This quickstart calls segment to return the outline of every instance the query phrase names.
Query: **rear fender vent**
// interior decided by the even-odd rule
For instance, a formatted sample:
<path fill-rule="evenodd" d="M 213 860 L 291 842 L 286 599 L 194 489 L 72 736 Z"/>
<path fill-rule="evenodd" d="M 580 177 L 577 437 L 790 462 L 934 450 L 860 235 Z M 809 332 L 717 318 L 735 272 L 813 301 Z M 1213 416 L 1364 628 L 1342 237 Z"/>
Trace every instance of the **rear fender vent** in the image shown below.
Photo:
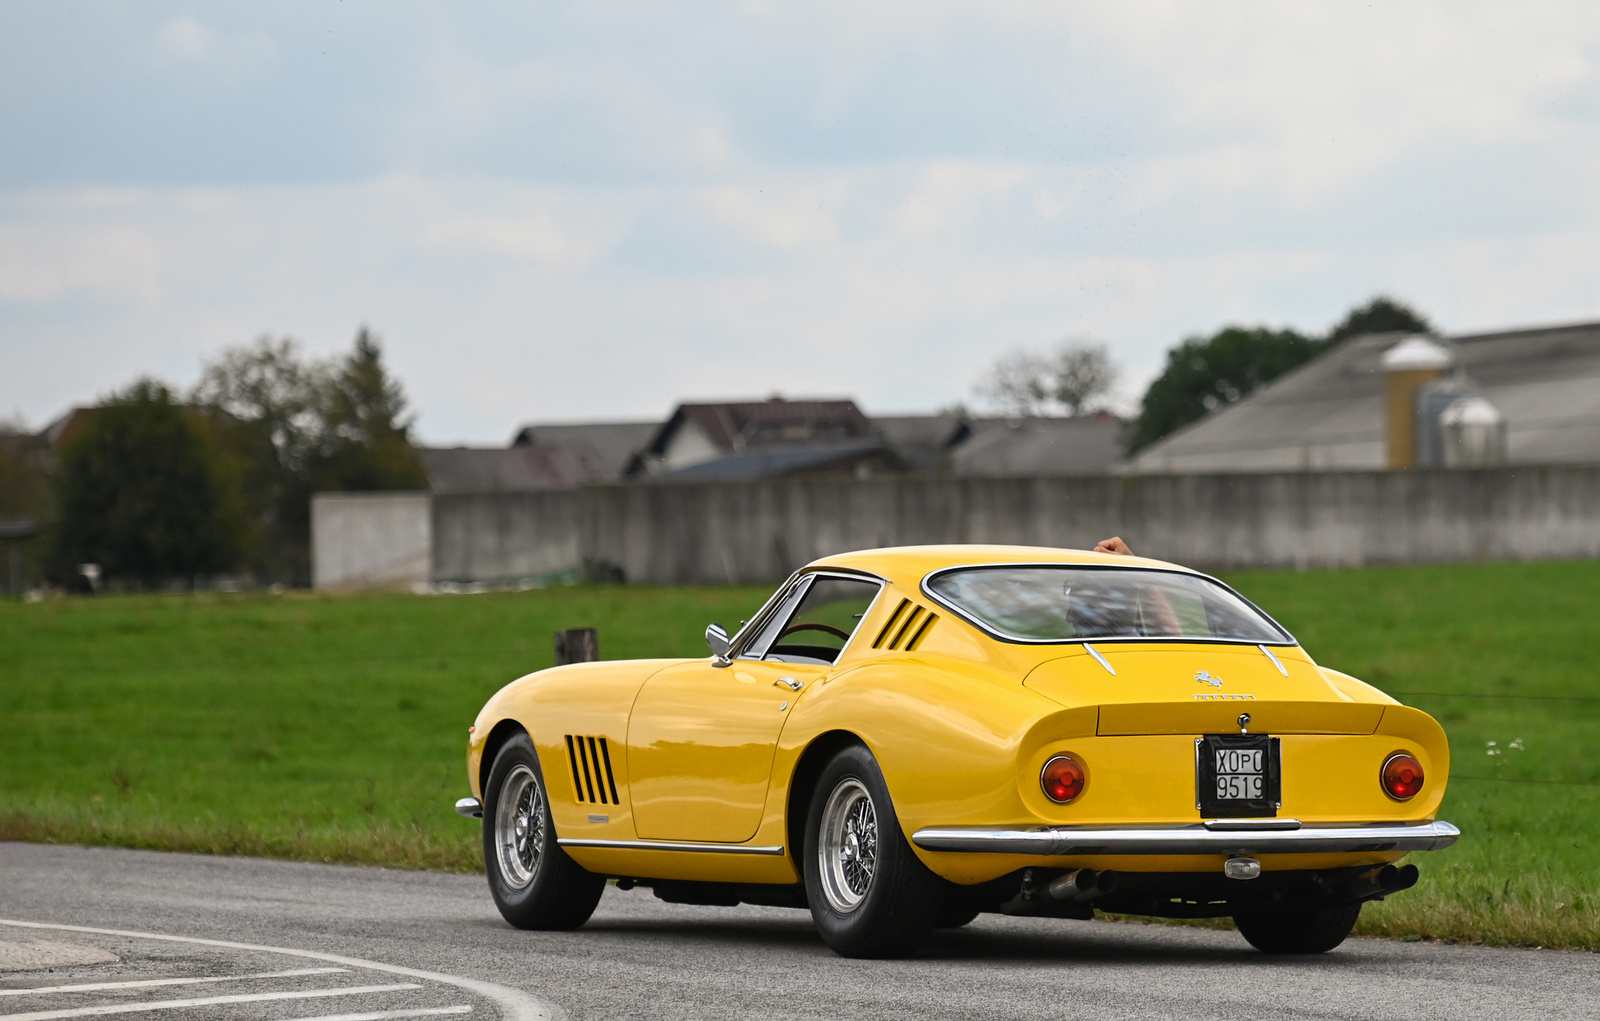
<path fill-rule="evenodd" d="M 608 743 L 605 737 L 567 735 L 565 739 L 577 802 L 581 803 L 620 804 L 609 754 Z"/>
<path fill-rule="evenodd" d="M 890 650 L 913 651 L 917 648 L 938 620 L 938 615 L 907 599 L 902 599 L 881 630 L 872 645 L 873 649 L 886 648 Z"/>

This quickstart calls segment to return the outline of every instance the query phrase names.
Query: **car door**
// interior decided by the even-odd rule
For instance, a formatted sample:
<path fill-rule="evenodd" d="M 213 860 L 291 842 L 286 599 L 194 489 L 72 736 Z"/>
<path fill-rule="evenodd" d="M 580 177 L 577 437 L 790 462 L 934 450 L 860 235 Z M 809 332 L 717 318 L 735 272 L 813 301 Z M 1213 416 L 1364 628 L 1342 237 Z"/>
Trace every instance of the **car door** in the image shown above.
<path fill-rule="evenodd" d="M 645 839 L 738 843 L 751 839 L 761 821 L 776 743 L 790 709 L 803 690 L 827 676 L 881 587 L 875 579 L 814 572 L 797 579 L 735 641 L 730 662 L 715 659 L 679 664 L 657 672 L 643 685 L 629 717 L 628 746 L 632 809 L 638 836 Z"/>

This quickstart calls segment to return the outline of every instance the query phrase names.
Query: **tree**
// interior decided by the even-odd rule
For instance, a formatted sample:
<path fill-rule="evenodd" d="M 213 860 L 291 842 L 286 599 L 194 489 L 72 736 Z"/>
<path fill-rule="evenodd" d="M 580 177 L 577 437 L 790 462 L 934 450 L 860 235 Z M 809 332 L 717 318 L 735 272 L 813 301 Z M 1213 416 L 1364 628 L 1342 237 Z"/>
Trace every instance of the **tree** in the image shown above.
<path fill-rule="evenodd" d="M 44 441 L 19 421 L 13 422 L 0 420 L 0 519 L 31 519 L 36 521 L 43 517 L 47 498 L 47 488 L 42 464 L 48 448 Z"/>
<path fill-rule="evenodd" d="M 246 563 L 261 577 L 297 584 L 310 582 L 310 499 L 316 490 L 426 489 L 427 476 L 410 442 L 411 423 L 402 386 L 386 372 L 378 339 L 363 326 L 348 357 L 332 364 L 305 357 L 293 340 L 261 337 L 252 345 L 230 350 L 206 367 L 194 395 L 196 402 L 217 410 L 227 425 L 222 434 L 239 464 L 242 487 L 255 527 Z"/>
<path fill-rule="evenodd" d="M 276 341 L 263 334 L 250 346 L 226 350 L 219 359 L 206 365 L 193 395 L 195 402 L 222 410 L 239 420 L 251 422 L 273 448 L 275 460 L 290 471 L 304 461 L 316 432 L 316 397 L 328 373 L 326 366 L 302 360 L 297 343 L 288 337 Z"/>
<path fill-rule="evenodd" d="M 1051 401 L 1050 367 L 1049 360 L 1035 353 L 1018 350 L 1001 357 L 990 370 L 988 374 L 974 389 L 979 396 L 1008 415 L 1018 417 L 1030 417 L 1043 414 Z"/>
<path fill-rule="evenodd" d="M 321 402 L 322 433 L 312 480 L 318 490 L 388 490 L 428 488 L 427 474 L 409 438 L 414 417 L 406 415 L 407 402 L 400 384 L 386 373 L 378 340 L 363 326 L 356 337 L 353 351 L 325 384 Z"/>
<path fill-rule="evenodd" d="M 46 470 L 50 448 L 44 438 L 30 431 L 22 421 L 0 421 L 0 591 L 18 595 L 34 574 L 40 544 L 33 530 L 49 516 L 49 485 Z"/>
<path fill-rule="evenodd" d="M 1077 416 L 1093 409 L 1093 405 L 1111 392 L 1120 373 L 1110 358 L 1106 345 L 1070 345 L 1057 352 L 1054 364 L 1054 399 L 1067 409 L 1069 415 Z"/>
<path fill-rule="evenodd" d="M 222 439 L 239 466 L 239 481 L 252 524 L 244 563 L 263 580 L 303 583 L 309 580 L 309 470 L 321 430 L 318 403 L 331 371 L 324 363 L 304 359 L 293 339 L 262 336 L 251 346 L 232 349 L 206 365 L 191 398 L 197 405 L 217 409 Z"/>
<path fill-rule="evenodd" d="M 983 398 L 1006 414 L 1019 417 L 1043 416 L 1058 407 L 1075 416 L 1091 410 L 1114 386 L 1118 373 L 1104 345 L 1078 343 L 1064 345 L 1049 357 L 1020 349 L 1003 356 L 974 389 Z"/>
<path fill-rule="evenodd" d="M 1215 409 L 1234 402 L 1323 350 L 1324 342 L 1289 329 L 1227 327 L 1210 337 L 1191 337 L 1169 352 L 1165 369 L 1147 390 L 1133 430 L 1132 449 L 1140 449 Z"/>
<path fill-rule="evenodd" d="M 1354 336 L 1376 333 L 1400 331 L 1429 335 L 1434 332 L 1433 326 L 1424 316 L 1407 306 L 1387 296 L 1377 295 L 1365 305 L 1353 309 L 1338 323 L 1331 328 L 1325 339 L 1330 346 Z"/>
<path fill-rule="evenodd" d="M 1392 298 L 1380 295 L 1351 310 L 1322 337 L 1308 336 L 1291 329 L 1277 330 L 1228 326 L 1210 337 L 1191 337 L 1169 351 L 1165 370 L 1148 388 L 1131 436 L 1131 450 L 1141 449 L 1214 410 L 1230 404 L 1345 339 L 1364 334 L 1394 331 L 1429 333 L 1433 328 L 1424 316 Z"/>
<path fill-rule="evenodd" d="M 237 565 L 244 528 L 242 506 L 228 460 L 219 452 L 210 423 L 192 410 L 177 403 L 165 385 L 143 378 L 123 392 L 104 400 L 62 450 L 56 481 L 59 516 L 55 547 L 57 569 L 66 572 L 79 562 L 98 563 L 107 577 L 119 577 L 146 584 L 227 571 Z"/>

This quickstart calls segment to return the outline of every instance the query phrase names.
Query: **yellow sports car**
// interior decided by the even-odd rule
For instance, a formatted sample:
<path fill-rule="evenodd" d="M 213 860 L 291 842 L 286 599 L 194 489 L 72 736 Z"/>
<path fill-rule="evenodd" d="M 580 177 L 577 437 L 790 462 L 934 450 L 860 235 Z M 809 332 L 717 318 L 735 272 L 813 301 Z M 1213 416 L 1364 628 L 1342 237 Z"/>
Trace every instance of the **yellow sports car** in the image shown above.
<path fill-rule="evenodd" d="M 1460 831 L 1436 817 L 1450 760 L 1445 734 L 1434 720 L 1352 677 L 1317 665 L 1273 619 L 1222 582 L 1179 566 L 1130 556 L 1025 547 L 945 546 L 860 551 L 821 559 L 791 577 L 734 637 L 712 624 L 709 658 L 582 663 L 540 671 L 512 682 L 488 700 L 470 733 L 464 815 L 481 817 L 489 888 L 504 918 L 522 929 L 576 928 L 591 916 L 608 877 L 671 902 L 726 905 L 746 903 L 808 907 L 826 944 L 847 957 L 911 954 L 936 927 L 964 925 L 982 912 L 1088 919 L 1094 910 L 1171 917 L 1232 917 L 1248 942 L 1267 953 L 1317 953 L 1339 945 L 1366 903 L 1414 885 L 1417 868 L 1394 864 L 1410 851 L 1448 847 Z"/>

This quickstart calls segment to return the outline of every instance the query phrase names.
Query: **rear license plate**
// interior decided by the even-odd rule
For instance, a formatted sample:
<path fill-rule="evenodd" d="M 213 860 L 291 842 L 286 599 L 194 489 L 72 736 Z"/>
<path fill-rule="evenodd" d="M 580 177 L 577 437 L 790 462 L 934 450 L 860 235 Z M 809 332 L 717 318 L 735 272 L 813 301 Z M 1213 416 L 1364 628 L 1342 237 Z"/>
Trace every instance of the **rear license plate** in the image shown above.
<path fill-rule="evenodd" d="M 1274 816 L 1281 803 L 1280 739 L 1264 735 L 1241 735 L 1209 735 L 1196 739 L 1197 807 L 1203 816 L 1220 818 Z"/>

